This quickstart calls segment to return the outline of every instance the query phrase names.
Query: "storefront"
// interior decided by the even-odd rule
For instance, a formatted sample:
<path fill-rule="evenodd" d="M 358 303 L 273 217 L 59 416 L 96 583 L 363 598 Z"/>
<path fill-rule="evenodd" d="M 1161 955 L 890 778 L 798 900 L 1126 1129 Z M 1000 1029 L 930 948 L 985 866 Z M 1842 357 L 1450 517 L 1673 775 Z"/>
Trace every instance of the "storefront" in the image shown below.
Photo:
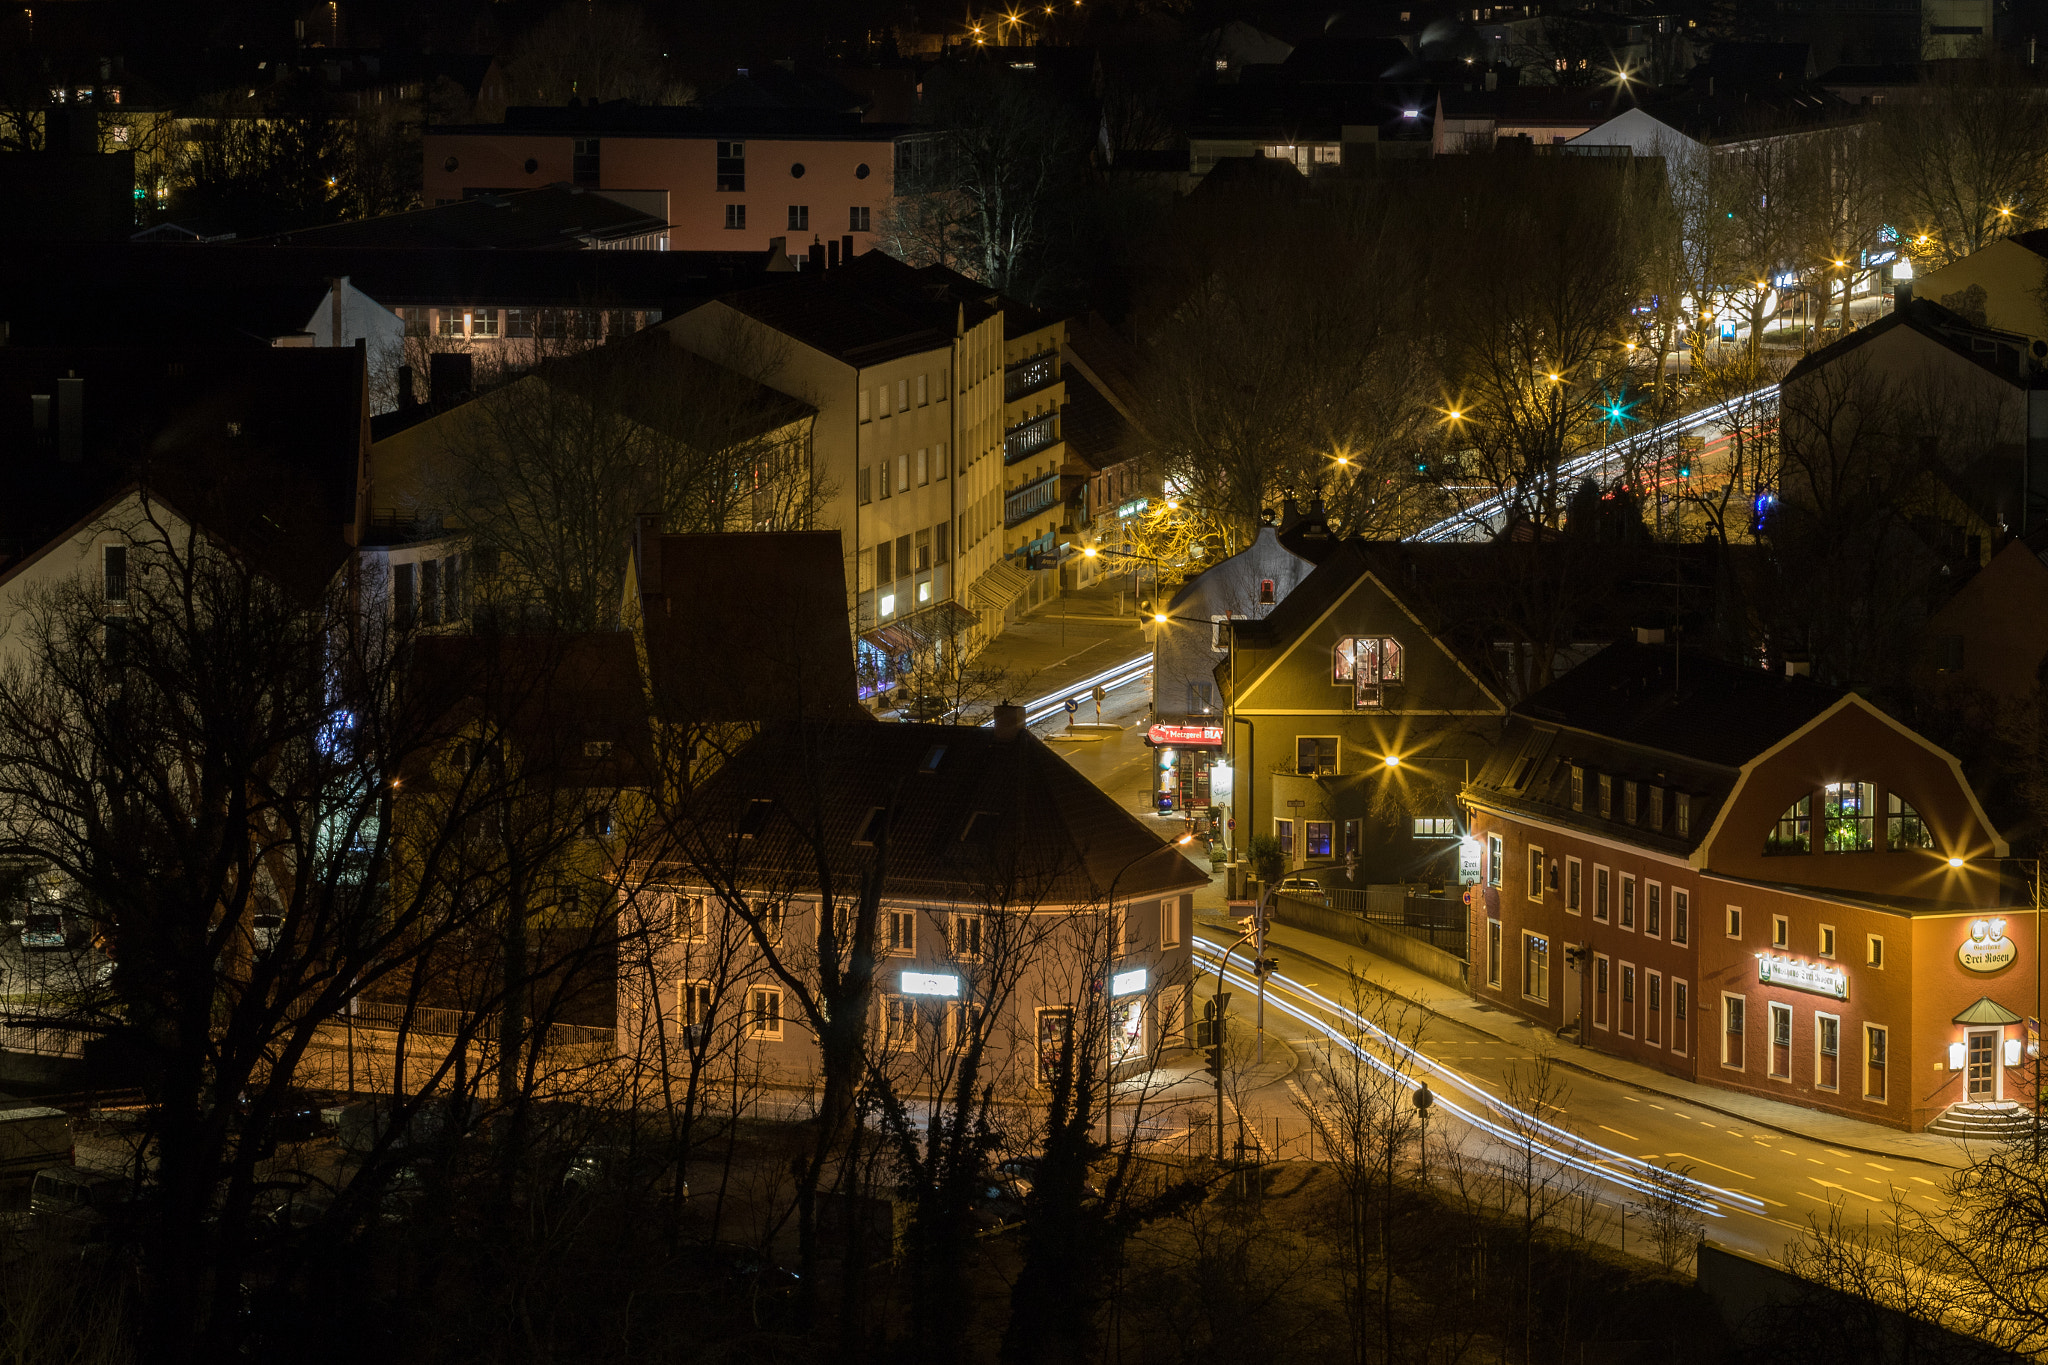
<path fill-rule="evenodd" d="M 1163 717 L 1149 727 L 1145 742 L 1155 750 L 1154 809 L 1162 813 L 1177 812 L 1186 816 L 1197 833 L 1209 833 L 1223 800 L 1213 775 L 1223 761 L 1224 727 L 1214 716 Z"/>

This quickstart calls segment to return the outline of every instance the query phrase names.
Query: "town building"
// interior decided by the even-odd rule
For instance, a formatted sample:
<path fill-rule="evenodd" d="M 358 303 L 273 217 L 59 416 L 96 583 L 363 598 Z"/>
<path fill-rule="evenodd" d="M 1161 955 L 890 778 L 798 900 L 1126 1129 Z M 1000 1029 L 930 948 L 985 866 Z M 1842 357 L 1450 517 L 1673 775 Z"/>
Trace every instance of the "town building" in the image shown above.
<path fill-rule="evenodd" d="M 766 251 L 771 237 L 787 237 L 797 253 L 814 241 L 865 254 L 893 197 L 899 143 L 910 129 L 862 122 L 858 114 L 816 109 L 637 106 L 620 103 L 565 107 L 509 107 L 502 123 L 430 127 L 422 134 L 425 200 L 437 204 L 561 182 L 603 192 L 626 192 L 669 225 L 672 248 L 687 251 Z"/>
<path fill-rule="evenodd" d="M 911 1090 L 973 1030 L 986 1037 L 985 1082 L 1008 1095 L 1046 1083 L 1050 1064 L 1089 1026 L 1084 1011 L 1106 1011 L 1111 1065 L 1137 1066 L 1186 1041 L 1192 996 L 1193 891 L 1210 879 L 1023 728 L 1021 708 L 1008 707 L 991 728 L 830 723 L 772 725 L 727 760 L 691 799 L 702 833 L 697 845 L 650 864 L 638 881 L 658 942 L 652 970 L 620 980 L 622 1038 L 646 1039 L 663 1019 L 681 1054 L 736 1042 L 760 1058 L 766 1084 L 803 1085 L 816 1074 L 818 1050 L 796 988 L 814 980 L 820 951 L 849 951 L 820 936 L 819 907 L 827 905 L 842 931 L 871 913 L 878 957 L 872 1029 L 880 1064 Z"/>
<path fill-rule="evenodd" d="M 1003 445 L 1004 493 L 1002 560 L 1031 574 L 1030 587 L 1014 606 L 1020 609 L 1038 605 L 1063 588 L 1058 568 L 1062 545 L 1075 533 L 1068 492 L 1078 490 L 1084 466 L 1072 457 L 1062 429 L 1067 396 L 1062 356 L 1067 329 L 1066 319 L 1005 299 L 1003 303 L 1005 338 Z"/>
<path fill-rule="evenodd" d="M 1696 1081 L 1906 1129 L 1925 1129 L 1953 1105 L 2004 1105 L 2032 1091 L 2032 1035 L 2021 1025 L 2037 1009 L 2037 925 L 2001 873 L 2008 850 L 1955 759 L 1860 696 L 1798 678 L 1714 661 L 1662 642 L 1617 644 L 1515 707 L 1499 743 L 1462 791 L 1482 875 L 1469 897 L 1473 996 L 1603 1051 Z"/>
<path fill-rule="evenodd" d="M 1144 581 L 1156 578 L 1158 567 L 1137 556 L 1133 528 L 1160 496 L 1158 475 L 1148 472 L 1145 456 L 1152 445 L 1142 426 L 1136 378 L 1138 359 L 1130 342 L 1093 317 L 1071 321 L 1062 351 L 1067 397 L 1060 428 L 1082 471 L 1080 485 L 1068 493 L 1082 552 L 1066 561 L 1076 588 L 1122 574 L 1129 580 L 1129 599 L 1134 602 Z"/>
<path fill-rule="evenodd" d="M 660 331 L 675 343 L 741 371 L 817 410 L 810 445 L 820 499 L 815 526 L 841 532 L 864 694 L 880 703 L 923 675 L 942 674 L 1003 628 L 1006 610 L 1030 585 L 1024 571 L 1005 562 L 1004 434 L 1006 366 L 1005 309 L 1000 296 L 942 267 L 914 268 L 874 251 L 833 267 L 726 294 L 662 324 Z"/>

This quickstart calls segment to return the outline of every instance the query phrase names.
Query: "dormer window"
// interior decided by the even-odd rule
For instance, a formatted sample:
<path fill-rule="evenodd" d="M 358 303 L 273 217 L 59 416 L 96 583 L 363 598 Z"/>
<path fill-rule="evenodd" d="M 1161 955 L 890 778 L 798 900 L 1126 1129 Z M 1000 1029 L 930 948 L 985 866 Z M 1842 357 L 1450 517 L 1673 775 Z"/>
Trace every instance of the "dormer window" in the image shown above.
<path fill-rule="evenodd" d="M 1887 835 L 1889 848 L 1894 851 L 1909 849 L 1932 849 L 1933 842 L 1926 824 L 1914 807 L 1894 791 L 1887 796 Z"/>
<path fill-rule="evenodd" d="M 736 823 L 735 837 L 746 839 L 756 838 L 763 830 L 774 807 L 771 799 L 757 798 L 747 802 Z"/>
<path fill-rule="evenodd" d="M 1276 598 L 1276 582 L 1272 579 L 1261 579 L 1259 593 L 1259 606 L 1271 606 L 1275 604 Z"/>
<path fill-rule="evenodd" d="M 1571 768 L 1570 787 L 1571 809 L 1575 811 L 1584 811 L 1584 789 L 1585 769 L 1574 764 Z"/>
<path fill-rule="evenodd" d="M 1782 813 L 1766 841 L 1765 854 L 1772 855 L 1806 854 L 1811 852 L 1811 816 L 1812 796 L 1806 795 L 1801 797 Z"/>
<path fill-rule="evenodd" d="M 1624 780 L 1623 785 L 1623 808 L 1622 819 L 1624 823 L 1633 825 L 1636 821 L 1638 809 L 1637 801 L 1638 785 L 1634 780 Z"/>

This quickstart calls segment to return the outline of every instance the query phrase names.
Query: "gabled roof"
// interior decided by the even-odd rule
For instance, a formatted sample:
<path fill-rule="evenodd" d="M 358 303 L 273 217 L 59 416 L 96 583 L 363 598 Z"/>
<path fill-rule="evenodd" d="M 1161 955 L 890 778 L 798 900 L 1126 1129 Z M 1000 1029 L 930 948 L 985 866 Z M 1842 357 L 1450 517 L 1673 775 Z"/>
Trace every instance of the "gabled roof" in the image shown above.
<path fill-rule="evenodd" d="M 833 871 L 838 895 L 851 896 L 878 852 L 871 844 L 879 830 L 886 860 L 881 892 L 885 897 L 1012 907 L 1095 905 L 1206 887 L 1210 878 L 1028 731 L 1005 738 L 991 728 L 862 723 L 774 725 L 734 755 L 709 779 L 694 807 L 703 831 L 694 855 L 724 866 L 747 888 L 817 890 L 821 864 Z"/>
<path fill-rule="evenodd" d="M 814 407 L 676 344 L 669 334 L 655 330 L 544 362 L 532 377 L 548 384 L 589 394 L 593 399 L 667 436 L 719 450 L 762 437 L 817 414 Z"/>
<path fill-rule="evenodd" d="M 853 262 L 819 273 L 807 272 L 724 296 L 723 302 L 736 310 L 854 367 L 869 365 L 949 344 L 963 324 L 970 327 L 995 315 L 1002 305 L 996 293 L 942 266 L 914 267 L 873 249 L 856 257 Z"/>
<path fill-rule="evenodd" d="M 1829 345 L 1808 354 L 1787 372 L 1781 383 L 1792 383 L 1901 328 L 1913 332 L 1988 372 L 2023 388 L 2030 384 L 2029 340 L 2025 336 L 1980 326 L 1933 301 L 1915 297 L 1905 301 L 1888 314 L 1849 333 Z"/>
<path fill-rule="evenodd" d="M 592 244 L 653 233 L 669 226 L 666 221 L 603 194 L 563 183 L 502 194 L 482 195 L 449 204 L 279 234 L 266 242 L 283 246 L 364 249 L 461 248 L 530 251 L 576 251 Z"/>
<path fill-rule="evenodd" d="M 571 788 L 638 788 L 650 784 L 654 761 L 632 635 L 619 632 L 554 635 L 467 634 L 423 637 L 413 641 L 412 678 L 444 713 L 444 723 L 454 730 L 481 722 L 501 729 L 517 750 L 522 767 Z"/>
<path fill-rule="evenodd" d="M 638 589 L 649 686 L 657 716 L 678 724 L 860 716 L 841 539 L 839 531 L 661 534 L 642 529 L 635 551 L 634 582 Z"/>

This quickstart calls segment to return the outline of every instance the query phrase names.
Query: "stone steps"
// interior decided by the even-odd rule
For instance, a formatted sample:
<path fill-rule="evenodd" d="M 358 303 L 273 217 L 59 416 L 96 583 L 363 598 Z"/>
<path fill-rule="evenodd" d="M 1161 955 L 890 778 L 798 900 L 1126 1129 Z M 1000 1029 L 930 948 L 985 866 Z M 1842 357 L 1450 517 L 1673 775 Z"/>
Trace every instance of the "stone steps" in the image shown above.
<path fill-rule="evenodd" d="M 1925 1132 L 1979 1141 L 2001 1141 L 2026 1135 L 2032 1130 L 2033 1116 L 2029 1110 L 2009 1101 L 1987 1104 L 1960 1104 L 1950 1107 L 1929 1124 Z"/>

